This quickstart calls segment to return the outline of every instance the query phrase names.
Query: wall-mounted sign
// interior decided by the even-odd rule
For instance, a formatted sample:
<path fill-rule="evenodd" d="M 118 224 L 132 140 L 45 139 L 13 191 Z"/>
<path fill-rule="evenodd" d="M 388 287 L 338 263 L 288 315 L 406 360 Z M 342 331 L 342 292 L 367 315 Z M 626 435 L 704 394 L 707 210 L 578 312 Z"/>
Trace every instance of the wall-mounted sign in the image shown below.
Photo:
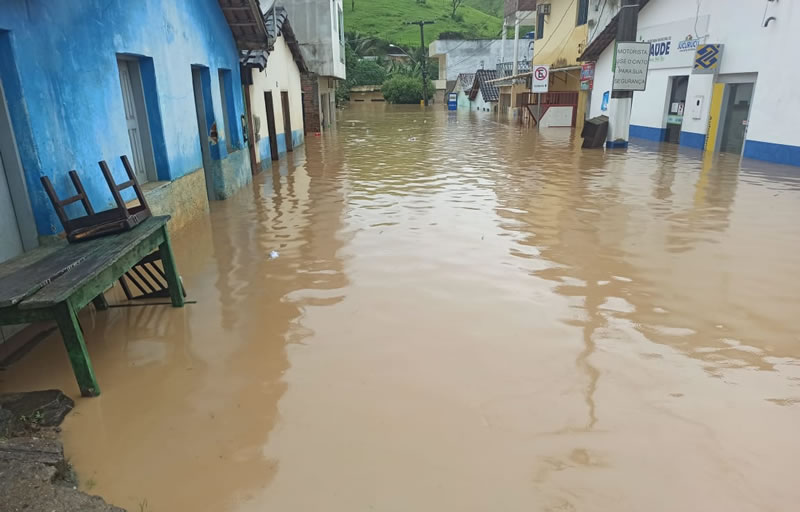
<path fill-rule="evenodd" d="M 593 83 L 595 72 L 595 62 L 585 62 L 581 64 L 580 85 L 580 90 L 593 90 Z"/>
<path fill-rule="evenodd" d="M 531 91 L 534 93 L 547 93 L 549 89 L 549 66 L 545 65 L 537 65 L 533 67 L 532 74 L 532 84 Z"/>
<path fill-rule="evenodd" d="M 651 49 L 650 69 L 657 69 L 687 67 L 691 67 L 696 50 L 700 44 L 702 34 L 707 34 L 710 16 L 706 15 L 695 18 L 688 18 L 668 23 L 646 27 L 640 27 L 637 33 L 637 39 L 641 42 L 648 42 L 652 44 Z"/>
<path fill-rule="evenodd" d="M 614 73 L 612 90 L 621 91 L 645 91 L 647 79 L 651 49 L 650 43 L 631 42 L 617 42 L 615 48 L 614 63 L 613 67 Z"/>
<path fill-rule="evenodd" d="M 719 71 L 723 48 L 723 44 L 699 44 L 696 49 L 692 74 L 717 74 Z"/>

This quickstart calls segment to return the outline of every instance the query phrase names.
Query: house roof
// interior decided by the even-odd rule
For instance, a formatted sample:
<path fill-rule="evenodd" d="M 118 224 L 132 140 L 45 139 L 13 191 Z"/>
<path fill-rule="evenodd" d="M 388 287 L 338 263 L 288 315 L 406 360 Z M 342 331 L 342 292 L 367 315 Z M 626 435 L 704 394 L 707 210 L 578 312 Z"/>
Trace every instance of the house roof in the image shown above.
<path fill-rule="evenodd" d="M 495 84 L 489 82 L 498 78 L 497 70 L 490 70 L 482 69 L 475 72 L 475 79 L 470 92 L 469 95 L 470 100 L 474 100 L 479 89 L 484 100 L 485 101 L 499 101 L 499 90 Z"/>
<path fill-rule="evenodd" d="M 283 36 L 298 67 L 301 72 L 308 70 L 301 53 L 299 44 L 289 21 L 287 11 L 282 7 L 277 7 L 268 11 L 263 17 L 268 37 L 273 41 L 279 36 Z M 242 51 L 240 59 L 241 63 L 246 67 L 253 67 L 263 70 L 266 66 L 269 54 L 269 52 L 274 48 L 270 45 L 269 51 Z"/>
<path fill-rule="evenodd" d="M 231 30 L 233 36 L 239 50 L 266 50 L 269 43 L 267 33 L 262 18 L 258 0 L 217 0 Z"/>
<path fill-rule="evenodd" d="M 600 55 L 616 37 L 619 18 L 619 11 L 609 22 L 604 28 L 589 44 L 581 55 L 579 56 L 578 61 L 596 61 Z M 639 12 L 647 4 L 649 0 L 639 0 Z"/>
<path fill-rule="evenodd" d="M 466 91 L 470 91 L 474 83 L 475 77 L 475 73 L 460 73 L 457 78 L 456 82 L 461 85 L 462 90 Z"/>

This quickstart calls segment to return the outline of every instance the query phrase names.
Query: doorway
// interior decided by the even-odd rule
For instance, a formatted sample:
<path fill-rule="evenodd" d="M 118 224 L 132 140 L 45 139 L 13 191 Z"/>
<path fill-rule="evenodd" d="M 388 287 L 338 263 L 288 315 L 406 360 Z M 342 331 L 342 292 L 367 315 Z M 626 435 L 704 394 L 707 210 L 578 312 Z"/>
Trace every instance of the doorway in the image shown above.
<path fill-rule="evenodd" d="M 268 135 L 269 139 L 271 158 L 274 161 L 279 160 L 279 154 L 278 150 L 277 137 L 272 92 L 268 91 L 264 93 L 265 97 L 265 106 L 267 118 Z"/>
<path fill-rule="evenodd" d="M 670 94 L 667 113 L 666 131 L 665 140 L 668 142 L 678 144 L 680 140 L 680 135 L 685 108 L 686 97 L 688 86 L 689 76 L 677 76 L 671 77 L 670 84 Z"/>
<path fill-rule="evenodd" d="M 0 79 L 0 262 L 6 261 L 38 246 L 38 238 L 24 180 L 23 170 L 9 113 L 2 81 Z M 26 326 L 26 324 L 0 326 L 0 344 L 3 343 Z"/>
<path fill-rule="evenodd" d="M 213 183 L 210 171 L 210 166 L 211 160 L 210 155 L 209 134 L 207 120 L 207 108 L 210 100 L 204 92 L 204 82 L 208 82 L 210 91 L 210 78 L 208 68 L 196 66 L 192 66 L 192 76 L 194 97 L 196 112 L 196 117 L 200 142 L 203 166 L 208 198 L 212 200 Z"/>
<path fill-rule="evenodd" d="M 134 58 L 119 56 L 117 60 L 127 130 L 131 148 L 131 160 L 133 161 L 134 173 L 140 184 L 156 179 L 155 161 L 144 96 L 144 91 L 139 62 Z"/>
<path fill-rule="evenodd" d="M 284 126 L 284 132 L 286 143 L 287 152 L 292 152 L 293 148 L 292 127 L 291 123 L 290 106 L 288 91 L 281 91 L 281 101 Z"/>
<path fill-rule="evenodd" d="M 754 86 L 754 83 L 732 83 L 727 85 L 723 103 L 725 111 L 722 118 L 722 133 L 720 145 L 720 151 L 741 155 L 746 137 L 749 114 Z"/>

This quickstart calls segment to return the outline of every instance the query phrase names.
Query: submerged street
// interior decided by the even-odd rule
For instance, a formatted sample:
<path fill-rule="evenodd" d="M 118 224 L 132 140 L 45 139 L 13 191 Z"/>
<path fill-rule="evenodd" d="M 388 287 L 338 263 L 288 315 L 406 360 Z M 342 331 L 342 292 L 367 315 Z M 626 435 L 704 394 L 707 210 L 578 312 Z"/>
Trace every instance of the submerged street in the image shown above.
<path fill-rule="evenodd" d="M 380 105 L 352 106 L 340 114 L 337 129 L 307 142 L 228 200 L 211 203 L 211 215 L 173 234 L 174 251 L 191 304 L 182 309 L 160 306 L 84 310 L 81 320 L 103 395 L 81 400 L 57 330 L 0 376 L 4 391 L 59 388 L 76 398 L 76 408 L 64 424 L 64 447 L 86 490 L 129 510 L 288 511 L 674 511 L 678 510 L 781 511 L 797 508 L 800 410 L 800 325 L 797 320 L 800 283 L 800 177 L 789 168 L 725 155 L 715 159 L 676 146 L 632 144 L 627 153 L 580 149 L 580 139 L 567 129 L 529 130 L 485 115 Z M 121 291 L 107 294 L 112 305 L 125 302 Z"/>

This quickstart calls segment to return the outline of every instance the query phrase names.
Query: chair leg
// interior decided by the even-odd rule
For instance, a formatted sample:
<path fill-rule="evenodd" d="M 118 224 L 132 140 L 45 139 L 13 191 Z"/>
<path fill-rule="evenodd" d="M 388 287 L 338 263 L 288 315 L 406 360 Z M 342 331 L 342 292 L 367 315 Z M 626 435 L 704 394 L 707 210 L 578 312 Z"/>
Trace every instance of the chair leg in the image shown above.
<path fill-rule="evenodd" d="M 61 332 L 75 376 L 79 386 L 82 396 L 89 397 L 99 396 L 100 392 L 88 353 L 76 312 L 69 303 L 61 303 L 54 307 L 54 315 Z"/>
<path fill-rule="evenodd" d="M 96 297 L 92 301 L 95 307 L 99 311 L 104 311 L 109 309 L 109 305 L 103 293 L 101 293 Z"/>
<path fill-rule="evenodd" d="M 169 236 L 166 225 L 162 226 L 164 240 L 159 247 L 160 254 L 164 270 L 173 307 L 184 307 L 184 296 L 183 289 L 178 272 L 171 246 Z"/>

